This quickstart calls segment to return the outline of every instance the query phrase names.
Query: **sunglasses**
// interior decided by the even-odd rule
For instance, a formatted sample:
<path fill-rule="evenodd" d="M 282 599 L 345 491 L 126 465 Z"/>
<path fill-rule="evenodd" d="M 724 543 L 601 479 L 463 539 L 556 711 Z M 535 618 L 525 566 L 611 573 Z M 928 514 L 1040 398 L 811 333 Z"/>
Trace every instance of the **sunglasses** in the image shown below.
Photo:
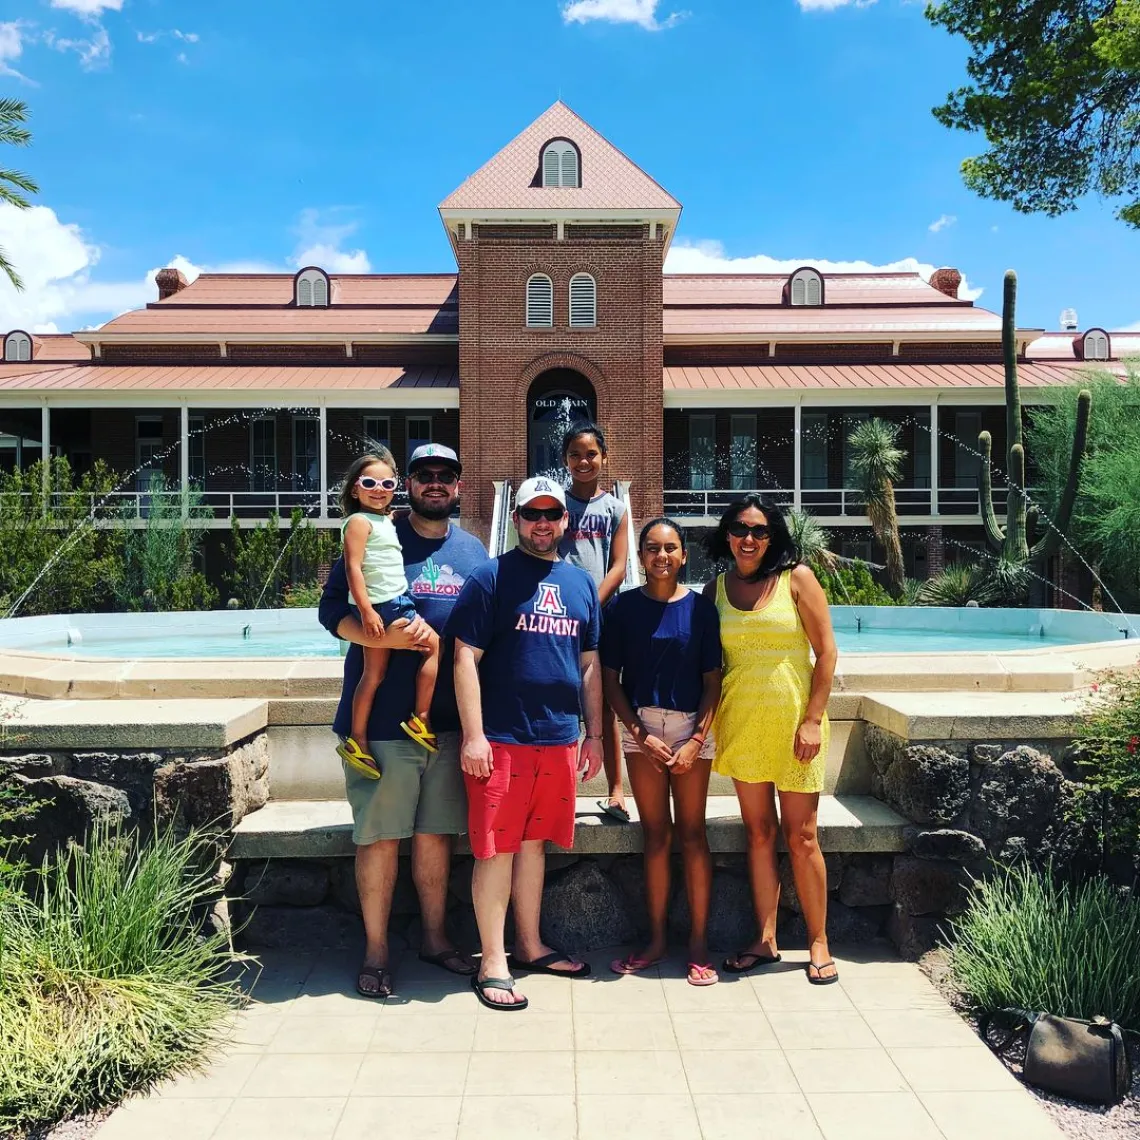
<path fill-rule="evenodd" d="M 361 476 L 356 480 L 356 485 L 365 490 L 374 490 L 395 491 L 398 487 L 398 480 L 394 478 L 385 478 L 379 479 L 369 476 Z"/>
<path fill-rule="evenodd" d="M 552 522 L 558 522 L 564 515 L 564 508 L 560 506 L 546 508 L 524 507 L 518 507 L 518 513 L 521 519 L 530 522 L 537 522 L 542 519 Z"/>
<path fill-rule="evenodd" d="M 426 486 L 437 484 L 448 487 L 454 486 L 460 478 L 455 471 L 450 469 L 434 470 L 426 470 L 420 469 L 411 473 L 409 477 L 421 486 Z"/>
<path fill-rule="evenodd" d="M 727 527 L 728 533 L 735 538 L 742 539 L 751 536 L 756 542 L 769 537 L 770 533 L 769 527 L 765 524 L 759 524 L 751 526 L 736 520 Z"/>

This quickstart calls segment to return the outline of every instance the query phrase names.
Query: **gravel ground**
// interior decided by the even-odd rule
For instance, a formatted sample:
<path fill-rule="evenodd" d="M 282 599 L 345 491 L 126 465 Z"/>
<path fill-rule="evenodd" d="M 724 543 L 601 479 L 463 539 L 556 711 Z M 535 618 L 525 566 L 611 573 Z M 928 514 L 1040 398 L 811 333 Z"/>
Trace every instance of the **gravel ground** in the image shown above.
<path fill-rule="evenodd" d="M 1125 1037 L 1130 1044 L 1133 1079 L 1130 1094 L 1118 1105 L 1108 1108 L 1062 1098 L 1025 1085 L 1066 1136 L 1079 1140 L 1136 1140 L 1140 1135 L 1140 1040 Z M 945 951 L 938 950 L 926 955 L 919 964 L 940 992 L 976 1030 L 976 1024 L 951 981 Z M 1018 1048 L 1013 1046 L 1001 1059 L 1011 1073 L 1020 1080 L 1024 1050 L 1024 1043 Z"/>
<path fill-rule="evenodd" d="M 48 1130 L 39 1130 L 27 1135 L 26 1140 L 88 1140 L 96 1134 L 113 1109 L 108 1108 L 99 1112 L 65 1121 Z"/>

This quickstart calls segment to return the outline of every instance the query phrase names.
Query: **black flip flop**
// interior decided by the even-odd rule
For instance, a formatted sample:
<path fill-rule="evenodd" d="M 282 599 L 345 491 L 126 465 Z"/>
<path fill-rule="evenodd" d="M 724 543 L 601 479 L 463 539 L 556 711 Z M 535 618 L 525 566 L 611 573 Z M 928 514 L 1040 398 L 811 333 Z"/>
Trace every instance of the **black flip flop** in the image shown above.
<path fill-rule="evenodd" d="M 356 989 L 361 996 L 372 999 L 384 999 L 390 996 L 393 991 L 391 974 L 386 967 L 373 967 L 365 965 L 358 970 Z M 362 988 L 360 981 L 364 976 L 375 980 L 377 984 L 377 989 L 373 991 Z"/>
<path fill-rule="evenodd" d="M 514 980 L 510 978 L 497 978 L 489 977 L 480 980 L 477 976 L 471 976 L 471 985 L 478 999 L 485 1007 L 497 1011 L 514 1011 L 527 1009 L 529 1002 L 525 997 L 520 1001 L 508 1004 L 494 1002 L 485 995 L 485 989 L 493 989 L 510 992 L 514 991 Z"/>
<path fill-rule="evenodd" d="M 596 802 L 599 809 L 605 814 L 623 823 L 631 823 L 631 817 L 629 813 L 625 808 L 618 804 L 611 803 L 605 800 L 600 800 Z"/>
<path fill-rule="evenodd" d="M 459 976 L 471 976 L 477 973 L 478 967 L 460 951 L 454 948 L 435 955 L 431 955 L 421 952 L 418 956 L 420 961 L 440 968 L 451 974 Z M 455 968 L 447 963 L 459 962 L 462 968 Z"/>
<path fill-rule="evenodd" d="M 591 969 L 589 963 L 583 962 L 579 963 L 580 968 L 574 971 L 560 970 L 552 968 L 553 962 L 570 962 L 574 960 L 568 955 L 559 951 L 554 951 L 531 962 L 523 961 L 512 955 L 508 957 L 508 967 L 515 971 L 549 975 L 572 978 L 583 978 L 590 975 Z"/>
<path fill-rule="evenodd" d="M 833 976 L 825 977 L 821 977 L 818 972 L 827 967 L 836 965 L 833 959 L 820 964 L 809 962 L 805 970 L 809 983 L 818 986 L 834 984 L 839 981 L 839 976 L 837 971 Z M 812 970 L 818 971 L 813 977 Z"/>
<path fill-rule="evenodd" d="M 757 969 L 776 964 L 782 961 L 782 955 L 778 954 L 774 956 L 757 954 L 743 950 L 739 950 L 733 956 L 738 964 L 743 959 L 750 958 L 754 960 L 748 965 L 733 965 L 731 959 L 725 959 L 722 965 L 725 972 L 736 975 L 742 975 L 750 973 Z"/>

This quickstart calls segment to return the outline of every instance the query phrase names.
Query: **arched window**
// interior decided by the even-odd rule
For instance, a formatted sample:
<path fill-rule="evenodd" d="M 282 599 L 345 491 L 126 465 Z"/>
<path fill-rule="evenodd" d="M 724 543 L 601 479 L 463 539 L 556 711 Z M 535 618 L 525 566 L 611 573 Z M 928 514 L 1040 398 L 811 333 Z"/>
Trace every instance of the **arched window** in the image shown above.
<path fill-rule="evenodd" d="M 25 362 L 31 360 L 32 352 L 32 343 L 29 335 L 21 331 L 13 331 L 6 336 L 4 347 L 4 361 L 9 362 Z"/>
<path fill-rule="evenodd" d="M 578 273 L 571 278 L 569 286 L 569 323 L 571 327 L 596 327 L 596 280 L 588 273 Z"/>
<path fill-rule="evenodd" d="M 1084 350 L 1083 355 L 1085 360 L 1110 360 L 1110 340 L 1108 334 L 1102 329 L 1091 329 L 1084 335 Z"/>
<path fill-rule="evenodd" d="M 814 269 L 806 267 L 796 271 L 790 278 L 788 298 L 791 305 L 817 306 L 823 304 L 823 284 L 821 275 Z"/>
<path fill-rule="evenodd" d="M 564 140 L 558 140 L 548 144 L 544 150 L 542 160 L 542 186 L 547 187 L 577 187 L 581 184 L 577 149 L 570 143 Z"/>
<path fill-rule="evenodd" d="M 526 288 L 526 327 L 545 328 L 553 327 L 553 288 L 551 278 L 543 274 L 535 274 L 528 280 Z"/>
<path fill-rule="evenodd" d="M 329 303 L 329 283 L 327 275 L 320 269 L 312 267 L 299 272 L 295 280 L 295 302 L 298 307 L 327 307 Z"/>

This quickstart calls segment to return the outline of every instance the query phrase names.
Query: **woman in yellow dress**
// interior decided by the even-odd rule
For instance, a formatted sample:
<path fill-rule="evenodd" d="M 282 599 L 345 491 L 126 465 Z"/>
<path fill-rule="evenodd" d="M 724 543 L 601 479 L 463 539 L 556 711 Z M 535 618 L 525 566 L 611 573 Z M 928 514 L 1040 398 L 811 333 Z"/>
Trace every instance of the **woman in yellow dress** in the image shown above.
<path fill-rule="evenodd" d="M 704 588 L 718 608 L 724 663 L 722 694 L 715 722 L 716 757 L 713 770 L 733 778 L 747 835 L 749 868 L 758 931 L 756 941 L 724 961 L 727 973 L 746 973 L 782 960 L 775 940 L 779 885 L 776 849 L 778 830 L 782 828 L 808 933 L 810 956 L 806 977 L 815 985 L 836 983 L 839 973 L 830 955 L 826 933 L 827 873 L 817 837 L 817 808 L 823 785 L 830 732 L 826 709 L 838 656 L 826 596 L 810 568 L 801 562 L 780 508 L 756 495 L 746 495 L 728 508 L 707 544 L 712 560 L 734 565 Z"/>

